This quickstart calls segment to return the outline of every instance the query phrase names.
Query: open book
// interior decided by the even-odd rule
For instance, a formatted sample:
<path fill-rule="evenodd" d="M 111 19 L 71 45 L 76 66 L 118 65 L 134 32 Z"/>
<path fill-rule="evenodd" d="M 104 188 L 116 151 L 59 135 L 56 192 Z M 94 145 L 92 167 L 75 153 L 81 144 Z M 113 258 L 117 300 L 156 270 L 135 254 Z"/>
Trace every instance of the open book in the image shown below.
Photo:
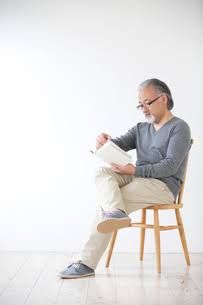
<path fill-rule="evenodd" d="M 98 157 L 103 161 L 110 165 L 111 163 L 115 163 L 121 165 L 125 165 L 129 163 L 132 163 L 132 158 L 128 153 L 121 149 L 121 148 L 111 141 L 107 141 L 102 147 L 95 151 L 96 152 L 91 151 L 94 155 Z"/>

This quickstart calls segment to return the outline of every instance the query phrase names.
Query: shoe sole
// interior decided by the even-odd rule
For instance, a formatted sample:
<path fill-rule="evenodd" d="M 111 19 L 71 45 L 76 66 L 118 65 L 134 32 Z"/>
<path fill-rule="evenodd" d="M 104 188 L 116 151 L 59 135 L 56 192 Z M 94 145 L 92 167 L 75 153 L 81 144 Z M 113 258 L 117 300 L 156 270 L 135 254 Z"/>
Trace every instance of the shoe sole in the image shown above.
<path fill-rule="evenodd" d="M 106 219 L 100 222 L 97 226 L 97 228 L 98 232 L 103 233 L 109 233 L 117 230 L 122 228 L 129 227 L 130 227 L 131 223 L 131 219 L 128 217 L 124 218 L 112 218 Z"/>
<path fill-rule="evenodd" d="M 60 275 L 59 273 L 58 277 L 60 277 L 62 279 L 73 279 L 85 277 L 90 276 L 94 276 L 95 274 L 96 273 L 91 273 L 89 274 L 79 275 L 77 275 L 73 276 L 75 275 L 70 276 Z"/>

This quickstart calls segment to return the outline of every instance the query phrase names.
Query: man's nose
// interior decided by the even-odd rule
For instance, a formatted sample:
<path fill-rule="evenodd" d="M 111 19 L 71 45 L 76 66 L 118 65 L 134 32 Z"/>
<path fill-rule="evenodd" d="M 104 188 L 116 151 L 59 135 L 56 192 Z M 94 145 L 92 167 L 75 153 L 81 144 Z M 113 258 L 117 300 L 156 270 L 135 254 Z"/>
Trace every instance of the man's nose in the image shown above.
<path fill-rule="evenodd" d="M 142 108 L 144 114 L 150 113 L 148 108 L 144 107 L 143 106 L 143 110 Z"/>

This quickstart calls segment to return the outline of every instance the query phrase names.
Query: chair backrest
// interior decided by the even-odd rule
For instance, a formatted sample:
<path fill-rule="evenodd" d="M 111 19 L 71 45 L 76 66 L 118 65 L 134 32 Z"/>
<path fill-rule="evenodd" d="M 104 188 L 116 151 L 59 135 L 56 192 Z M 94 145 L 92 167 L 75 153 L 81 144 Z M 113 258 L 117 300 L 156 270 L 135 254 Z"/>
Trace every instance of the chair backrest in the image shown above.
<path fill-rule="evenodd" d="M 182 204 L 182 198 L 184 190 L 186 178 L 188 164 L 189 154 L 188 152 L 188 155 L 186 163 L 184 175 L 183 180 L 181 184 L 180 190 L 176 200 L 176 204 Z M 195 140 L 191 139 L 191 145 L 195 142 L 193 141 Z"/>

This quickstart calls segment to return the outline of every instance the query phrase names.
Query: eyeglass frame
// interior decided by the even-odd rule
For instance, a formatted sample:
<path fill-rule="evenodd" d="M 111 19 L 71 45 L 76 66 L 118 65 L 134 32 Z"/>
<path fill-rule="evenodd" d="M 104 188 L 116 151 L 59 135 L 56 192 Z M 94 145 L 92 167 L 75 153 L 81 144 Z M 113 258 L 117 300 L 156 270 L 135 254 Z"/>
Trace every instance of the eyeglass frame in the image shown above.
<path fill-rule="evenodd" d="M 147 103 L 142 103 L 141 105 L 141 103 L 137 106 L 135 107 L 139 110 L 142 110 L 144 106 L 147 107 L 148 107 L 161 97 L 163 94 L 160 95 L 151 101 L 150 101 Z"/>

